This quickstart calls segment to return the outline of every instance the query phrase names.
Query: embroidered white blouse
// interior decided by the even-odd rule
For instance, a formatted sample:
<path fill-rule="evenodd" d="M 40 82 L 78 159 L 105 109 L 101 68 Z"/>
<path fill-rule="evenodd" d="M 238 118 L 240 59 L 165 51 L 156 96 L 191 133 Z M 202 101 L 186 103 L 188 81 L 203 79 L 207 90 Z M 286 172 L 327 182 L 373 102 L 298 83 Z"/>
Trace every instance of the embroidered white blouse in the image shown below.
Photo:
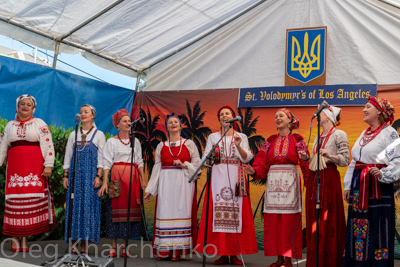
<path fill-rule="evenodd" d="M 103 149 L 106 142 L 106 141 L 104 133 L 99 130 L 95 127 L 87 136 L 86 138 L 86 142 L 89 142 L 92 138 L 93 135 L 95 131 L 97 129 L 97 132 L 95 136 L 92 141 L 94 145 L 98 148 L 98 152 L 97 153 L 98 155 L 97 168 L 103 168 Z M 75 131 L 72 131 L 69 136 L 65 153 L 64 161 L 64 165 L 63 168 L 65 169 L 69 169 L 70 167 L 72 157 L 73 153 L 73 148 L 75 140 Z M 82 139 L 80 130 L 78 130 L 77 139 L 79 143 Z M 83 130 L 83 132 L 85 135 L 88 131 Z"/>
<path fill-rule="evenodd" d="M 125 145 L 118 139 L 114 137 L 107 140 L 107 141 L 104 147 L 103 154 L 103 169 L 111 169 L 112 165 L 119 162 L 130 163 L 131 161 L 131 147 L 129 143 L 129 145 Z M 134 160 L 133 162 L 137 164 L 138 168 L 143 167 L 142 153 L 142 149 L 139 140 L 135 137 L 134 154 Z M 122 139 L 123 143 L 128 143 L 130 139 Z"/>
<path fill-rule="evenodd" d="M 165 143 L 161 141 L 157 146 L 155 154 L 155 162 L 148 185 L 145 191 L 146 193 L 150 193 L 154 198 L 158 193 L 158 189 L 160 174 L 162 170 L 161 151 Z M 190 154 L 191 162 L 183 162 L 189 167 L 186 169 L 182 169 L 185 176 L 189 179 L 194 173 L 200 165 L 201 161 L 199 155 L 198 150 L 194 142 L 189 139 L 185 142 L 186 139 L 182 139 L 182 141 L 187 148 Z M 180 146 L 180 140 L 176 142 L 176 146 Z M 200 170 L 195 179 L 198 179 L 201 172 Z M 168 148 L 169 144 L 166 141 L 165 144 Z"/>
<path fill-rule="evenodd" d="M 44 160 L 44 167 L 54 167 L 54 162 L 55 154 L 52 140 L 51 133 L 47 124 L 42 120 L 38 118 L 34 118 L 29 121 L 22 124 L 16 120 L 12 120 L 8 122 L 3 132 L 0 137 L 0 166 L 2 165 L 12 142 L 20 141 L 22 140 L 30 142 L 39 142 L 41 150 Z"/>
<path fill-rule="evenodd" d="M 353 158 L 348 168 L 344 178 L 344 190 L 350 190 L 351 186 L 351 182 L 356 161 L 359 161 L 368 164 L 385 164 L 387 167 L 380 169 L 383 175 L 382 178 L 378 179 L 381 183 L 392 183 L 398 180 L 400 173 L 400 149 L 399 145 L 400 141 L 399 136 L 394 128 L 390 126 L 386 126 L 374 139 L 364 146 L 360 146 L 360 140 L 363 135 L 365 130 L 356 141 L 351 152 Z"/>
<path fill-rule="evenodd" d="M 331 135 L 326 143 L 324 148 L 327 150 L 330 155 L 335 155 L 339 157 L 339 161 L 338 166 L 343 167 L 347 166 L 350 160 L 349 143 L 347 134 L 343 131 L 339 129 L 335 129 L 333 133 Z M 313 148 L 312 152 L 316 154 L 318 137 L 316 137 L 314 141 Z M 326 163 L 332 163 L 332 160 L 329 159 L 324 157 Z M 322 137 L 324 138 L 321 138 L 321 143 L 325 142 L 326 137 Z"/>

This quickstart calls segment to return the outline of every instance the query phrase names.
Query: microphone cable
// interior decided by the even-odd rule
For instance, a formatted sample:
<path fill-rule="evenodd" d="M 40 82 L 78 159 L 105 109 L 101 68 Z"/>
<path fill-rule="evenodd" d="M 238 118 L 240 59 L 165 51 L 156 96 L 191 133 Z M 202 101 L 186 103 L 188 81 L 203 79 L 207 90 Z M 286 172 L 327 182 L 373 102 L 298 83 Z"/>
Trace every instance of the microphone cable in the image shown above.
<path fill-rule="evenodd" d="M 295 234 L 299 227 L 302 220 L 302 213 L 301 211 L 300 217 L 294 232 L 292 238 L 292 246 L 294 255 L 296 258 L 296 263 L 297 267 L 298 267 L 298 257 L 297 257 L 295 248 L 294 244 Z M 310 124 L 309 137 L 307 143 L 307 152 L 308 150 L 309 144 L 311 136 L 312 128 L 312 118 Z M 304 195 L 305 185 L 305 183 L 303 183 L 302 188 L 302 195 Z M 306 168 L 306 164 L 307 164 L 305 161 L 304 169 Z M 303 181 L 304 179 L 304 172 L 303 174 Z M 300 183 L 301 181 L 301 177 L 299 177 L 300 179 Z M 303 239 L 303 234 L 302 236 L 302 241 Z M 302 205 L 303 207 L 303 202 Z M 301 165 L 300 166 L 301 168 Z"/>

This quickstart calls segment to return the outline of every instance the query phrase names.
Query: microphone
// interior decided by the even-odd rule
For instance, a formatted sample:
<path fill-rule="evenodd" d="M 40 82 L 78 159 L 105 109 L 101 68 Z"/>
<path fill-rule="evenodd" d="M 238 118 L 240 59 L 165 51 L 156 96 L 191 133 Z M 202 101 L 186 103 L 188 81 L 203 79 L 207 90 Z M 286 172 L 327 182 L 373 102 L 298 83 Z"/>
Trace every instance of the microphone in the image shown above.
<path fill-rule="evenodd" d="M 241 119 L 241 116 L 238 116 L 234 118 L 225 122 L 225 126 L 227 123 L 232 123 L 238 121 L 242 120 Z"/>
<path fill-rule="evenodd" d="M 324 100 L 321 104 L 317 111 L 315 113 L 312 117 L 312 119 L 313 119 L 321 113 L 323 109 L 329 106 L 329 104 Z"/>
<path fill-rule="evenodd" d="M 130 127 L 131 126 L 139 122 L 142 123 L 146 122 L 145 121 L 145 119 L 141 111 L 139 112 L 140 116 L 138 119 L 136 119 L 130 123 Z"/>
<path fill-rule="evenodd" d="M 75 116 L 76 121 L 78 122 L 80 119 L 80 115 L 78 112 Z"/>

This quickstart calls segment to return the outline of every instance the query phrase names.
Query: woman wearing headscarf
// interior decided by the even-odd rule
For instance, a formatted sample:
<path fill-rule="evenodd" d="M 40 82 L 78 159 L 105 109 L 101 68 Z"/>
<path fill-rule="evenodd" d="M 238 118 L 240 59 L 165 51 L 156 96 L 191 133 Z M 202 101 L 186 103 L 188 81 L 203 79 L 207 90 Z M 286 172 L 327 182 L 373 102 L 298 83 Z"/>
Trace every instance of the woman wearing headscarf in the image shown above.
<path fill-rule="evenodd" d="M 80 108 L 80 114 L 81 126 L 77 132 L 76 167 L 74 166 L 75 162 L 74 153 L 75 131 L 71 132 L 68 139 L 64 160 L 64 171 L 63 184 L 64 188 L 68 190 L 66 201 L 66 213 L 65 220 L 66 224 L 65 231 L 65 243 L 69 242 L 68 238 L 69 222 L 69 212 L 71 188 L 69 186 L 73 178 L 74 180 L 74 197 L 72 211 L 72 217 L 71 240 L 74 242 L 78 240 L 84 241 L 81 244 L 81 254 L 87 254 L 87 242 L 100 243 L 100 237 L 101 198 L 97 194 L 98 190 L 101 185 L 101 178 L 103 162 L 103 148 L 105 144 L 105 135 L 96 126 L 94 122 L 96 115 L 96 110 L 92 105 L 86 104 Z M 72 253 L 76 253 L 74 248 Z"/>
<path fill-rule="evenodd" d="M 248 165 L 244 166 L 245 172 L 251 175 L 256 179 L 264 179 L 267 175 L 267 182 L 265 191 L 264 208 L 264 256 L 278 256 L 277 261 L 268 266 L 273 267 L 292 266 L 291 258 L 302 259 L 302 232 L 301 228 L 302 222 L 301 214 L 302 210 L 302 204 L 301 181 L 299 172 L 296 165 L 300 164 L 301 169 L 303 173 L 303 177 L 307 177 L 309 171 L 307 162 L 298 157 L 300 153 L 308 153 L 306 144 L 302 136 L 291 131 L 299 128 L 299 121 L 290 110 L 286 108 L 282 108 L 277 111 L 275 115 L 275 123 L 278 130 L 278 134 L 268 137 L 266 141 L 257 155 L 252 167 Z"/>
<path fill-rule="evenodd" d="M 158 143 L 155 154 L 156 159 L 148 186 L 146 189 L 145 201 L 150 201 L 150 197 L 157 196 L 153 235 L 153 247 L 159 261 L 170 256 L 172 261 L 180 261 L 180 255 L 188 255 L 196 241 L 197 231 L 197 198 L 195 182 L 188 183 L 189 178 L 195 173 L 200 164 L 200 160 L 198 150 L 194 142 L 190 140 L 182 138 L 180 134 L 182 124 L 179 118 L 173 115 L 167 117 L 165 123 L 165 127 L 168 133 L 168 141 Z"/>
<path fill-rule="evenodd" d="M 349 144 L 347 134 L 343 131 L 336 128 L 339 124 L 341 109 L 334 106 L 329 106 L 320 113 L 320 124 L 323 130 L 319 137 L 320 149 L 320 154 L 326 164 L 326 169 L 320 169 L 320 189 L 319 198 L 320 202 L 319 217 L 319 247 L 318 252 L 319 266 L 334 267 L 341 266 L 343 259 L 346 226 L 345 221 L 342 192 L 341 179 L 337 166 L 343 167 L 347 166 L 350 160 Z M 306 195 L 306 222 L 307 266 L 316 266 L 316 187 L 317 173 L 310 163 L 311 172 L 308 181 Z M 312 150 L 313 160 L 317 159 L 317 150 L 318 136 L 316 136 Z M 310 159 L 305 152 L 301 152 L 301 158 L 306 160 Z"/>
<path fill-rule="evenodd" d="M 112 117 L 114 126 L 118 129 L 118 133 L 115 137 L 108 139 L 104 148 L 103 157 L 103 166 L 104 170 L 103 177 L 103 184 L 98 193 L 99 196 L 103 196 L 104 192 L 108 193 L 108 176 L 111 169 L 111 181 L 120 180 L 120 187 L 121 191 L 118 197 L 107 200 L 106 231 L 106 238 L 112 238 L 112 248 L 108 256 L 117 257 L 117 238 L 124 239 L 126 236 L 127 216 L 129 193 L 130 172 L 131 164 L 130 125 L 131 122 L 129 113 L 124 108 L 116 112 Z M 145 189 L 147 185 L 143 170 L 142 150 L 139 140 L 135 138 L 133 162 L 134 164 L 132 172 L 132 184 L 130 200 L 130 213 L 129 222 L 130 224 L 128 238 L 140 237 L 146 233 L 141 211 L 142 205 L 140 188 Z M 121 256 L 125 258 L 125 247 L 122 247 Z"/>
<path fill-rule="evenodd" d="M 230 128 L 226 135 L 218 145 L 216 154 L 219 154 L 220 162 L 212 165 L 211 182 L 207 190 L 210 189 L 209 212 L 209 221 L 205 222 L 207 201 L 205 198 L 201 219 L 196 251 L 202 253 L 204 244 L 205 224 L 208 223 L 206 253 L 220 255 L 221 257 L 213 262 L 217 265 L 231 262 L 232 264 L 239 265 L 243 264 L 242 260 L 237 257 L 237 255 L 253 254 L 258 252 L 249 193 L 248 181 L 243 170 L 243 163 L 249 162 L 253 157 L 249 147 L 248 139 L 245 134 L 237 132 L 236 127 Z M 218 120 L 221 126 L 220 131 L 213 133 L 209 135 L 203 157 L 206 157 L 213 147 L 229 127 L 228 121 L 236 117 L 235 113 L 230 106 L 223 106 L 218 110 L 217 115 Z"/>
<path fill-rule="evenodd" d="M 54 162 L 54 149 L 50 130 L 46 123 L 42 120 L 33 116 L 37 106 L 36 99 L 32 96 L 24 94 L 17 98 L 16 103 L 16 113 L 15 120 L 9 121 L 0 137 L 0 165 L 2 165 L 7 155 L 7 169 L 5 195 L 5 206 L 3 230 L 4 235 L 13 237 L 11 244 L 12 251 L 21 251 L 25 252 L 29 251 L 27 241 L 27 237 L 33 235 L 40 234 L 49 230 L 49 227 L 55 225 L 55 218 L 53 202 L 49 178 Z"/>
<path fill-rule="evenodd" d="M 343 266 L 394 266 L 395 209 L 393 182 L 398 180 L 400 173 L 400 161 L 399 136 L 395 129 L 387 124 L 394 121 L 394 108 L 387 99 L 370 96 L 363 110 L 364 116 L 363 121 L 369 125 L 368 129 L 364 130 L 356 141 L 352 149 L 352 159 L 344 178 L 344 197 L 349 204 L 346 234 L 345 251 Z"/>

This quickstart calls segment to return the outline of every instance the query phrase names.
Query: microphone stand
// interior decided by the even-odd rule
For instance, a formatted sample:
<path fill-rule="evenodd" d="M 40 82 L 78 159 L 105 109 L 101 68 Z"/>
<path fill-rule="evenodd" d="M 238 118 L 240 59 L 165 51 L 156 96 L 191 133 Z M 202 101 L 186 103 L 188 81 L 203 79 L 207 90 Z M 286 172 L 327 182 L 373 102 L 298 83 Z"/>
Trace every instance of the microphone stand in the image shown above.
<path fill-rule="evenodd" d="M 74 191 L 76 174 L 77 154 L 77 136 L 79 123 L 79 119 L 77 117 L 75 124 L 75 137 L 73 157 L 74 157 L 74 165 L 72 176 L 72 178 L 69 184 L 71 190 L 70 193 L 69 211 L 68 226 L 68 250 L 69 254 L 72 254 L 72 236 L 71 238 L 72 232 L 72 215 L 73 211 L 74 195 Z"/>
<path fill-rule="evenodd" d="M 206 203 L 205 201 L 206 207 L 205 228 L 204 242 L 203 251 L 203 267 L 206 266 L 206 253 L 207 239 L 208 227 L 209 207 L 210 195 L 211 173 L 211 167 L 207 167 L 207 179 L 206 184 L 207 188 Z M 189 180 L 189 183 L 193 181 L 197 174 L 205 164 L 206 161 L 209 160 L 210 165 L 213 165 L 213 157 L 212 155 L 215 149 L 218 145 L 222 139 L 233 126 L 233 122 L 232 124 L 231 122 L 228 128 L 223 134 L 216 144 L 214 144 L 212 148 L 202 162 L 198 168 Z"/>
<path fill-rule="evenodd" d="M 318 113 L 317 116 L 317 129 L 318 127 L 317 134 L 318 138 L 317 139 L 317 161 L 316 186 L 316 213 L 315 218 L 316 216 L 316 267 L 318 267 L 319 262 L 319 221 L 320 201 L 320 122 L 321 118 L 320 117 L 320 113 Z"/>
<path fill-rule="evenodd" d="M 131 125 L 130 146 L 131 144 L 131 159 L 129 189 L 128 198 L 127 219 L 126 232 L 126 236 L 124 241 L 125 245 L 124 267 L 128 266 L 127 265 L 128 248 L 130 221 L 130 207 L 131 203 L 132 185 L 133 168 L 134 160 L 135 140 L 135 131 L 136 125 L 139 120 L 135 120 Z M 137 181 L 137 177 L 135 177 L 136 183 Z M 137 185 L 138 187 L 138 182 Z"/>

